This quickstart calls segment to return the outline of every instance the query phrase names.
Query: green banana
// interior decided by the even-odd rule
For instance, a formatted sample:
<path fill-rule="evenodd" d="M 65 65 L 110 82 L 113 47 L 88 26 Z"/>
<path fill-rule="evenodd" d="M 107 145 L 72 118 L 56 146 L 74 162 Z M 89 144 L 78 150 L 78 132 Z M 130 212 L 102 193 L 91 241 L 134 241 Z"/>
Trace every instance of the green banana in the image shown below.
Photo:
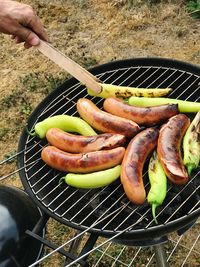
<path fill-rule="evenodd" d="M 189 174 L 190 175 L 192 171 L 198 167 L 200 160 L 200 110 L 196 115 L 192 121 L 185 134 L 183 140 L 183 162 L 187 169 Z"/>
<path fill-rule="evenodd" d="M 150 97 L 130 97 L 127 101 L 129 105 L 145 107 L 152 106 L 167 104 L 178 104 L 179 111 L 185 113 L 195 113 L 199 111 L 200 111 L 200 103 L 198 102 L 186 101 L 177 99 L 157 97 L 154 98 Z"/>
<path fill-rule="evenodd" d="M 167 192 L 167 178 L 163 168 L 158 158 L 157 153 L 158 152 L 154 151 L 150 159 L 148 169 L 148 174 L 151 187 L 149 192 L 147 198 L 148 203 L 152 205 L 152 214 L 155 222 L 158 223 L 156 217 L 156 208 L 162 204 L 166 196 Z"/>
<path fill-rule="evenodd" d="M 61 178 L 61 182 L 63 180 L 69 185 L 78 188 L 87 189 L 103 187 L 113 182 L 119 177 L 120 177 L 121 169 L 121 165 L 118 165 L 114 167 L 106 170 L 100 171 L 95 172 L 86 174 L 82 174 L 68 173 L 65 177 Z"/>
<path fill-rule="evenodd" d="M 57 115 L 50 117 L 47 118 L 42 121 L 37 123 L 34 128 L 35 132 L 31 133 L 29 131 L 29 134 L 33 136 L 36 135 L 40 137 L 41 139 L 45 137 L 48 130 L 48 129 L 53 128 L 58 128 L 68 132 L 75 132 L 81 134 L 85 136 L 97 135 L 97 134 L 89 124 L 82 119 L 78 117 L 68 115 L 64 115 L 60 114 L 62 115 Z"/>
<path fill-rule="evenodd" d="M 102 83 L 101 86 L 102 89 L 100 93 L 99 94 L 95 94 L 95 92 L 88 88 L 87 89 L 88 94 L 92 96 L 96 96 L 104 98 L 115 97 L 126 99 L 132 96 L 136 96 L 140 97 L 144 96 L 149 97 L 155 97 L 164 96 L 170 93 L 173 90 L 170 88 L 166 88 L 162 89 L 156 88 L 140 88 L 123 86 L 119 86 L 111 84 Z"/>

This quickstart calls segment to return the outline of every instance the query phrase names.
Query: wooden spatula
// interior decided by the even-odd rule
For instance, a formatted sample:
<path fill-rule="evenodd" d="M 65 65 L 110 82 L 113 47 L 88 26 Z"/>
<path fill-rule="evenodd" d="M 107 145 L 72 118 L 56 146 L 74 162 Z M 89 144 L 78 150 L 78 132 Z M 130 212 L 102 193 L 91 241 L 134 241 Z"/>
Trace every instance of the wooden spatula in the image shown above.
<path fill-rule="evenodd" d="M 88 88 L 92 90 L 96 94 L 100 93 L 102 89 L 99 80 L 93 75 L 81 66 L 65 55 L 59 51 L 50 44 L 40 39 L 40 43 L 36 48 L 47 57 L 70 74 Z"/>

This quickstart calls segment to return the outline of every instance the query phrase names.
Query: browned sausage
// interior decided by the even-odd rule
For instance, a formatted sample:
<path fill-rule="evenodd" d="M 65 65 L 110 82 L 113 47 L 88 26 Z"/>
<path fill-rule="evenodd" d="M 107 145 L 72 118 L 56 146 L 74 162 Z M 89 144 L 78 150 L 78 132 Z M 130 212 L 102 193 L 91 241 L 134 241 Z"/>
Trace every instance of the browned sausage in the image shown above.
<path fill-rule="evenodd" d="M 133 106 L 126 103 L 120 99 L 116 98 L 107 98 L 104 102 L 103 106 L 104 110 L 112 114 L 117 115 L 121 117 L 129 119 L 135 122 L 140 125 L 151 126 L 158 124 L 162 122 L 179 113 L 178 104 L 172 104 L 160 105 L 152 107 L 143 107 Z"/>
<path fill-rule="evenodd" d="M 181 147 L 182 139 L 190 123 L 190 119 L 186 115 L 182 114 L 179 114 L 169 119 L 169 121 L 161 127 L 159 136 L 158 143 L 157 151 L 159 159 L 167 176 L 173 183 L 178 184 L 185 184 L 188 180 L 188 174 L 183 164 L 181 152 Z"/>
<path fill-rule="evenodd" d="M 146 159 L 150 153 L 156 146 L 159 133 L 159 130 L 155 128 L 147 128 L 141 132 L 136 135 L 130 142 L 127 148 L 122 162 L 121 181 L 125 192 L 129 200 L 136 204 L 143 204 L 145 200 L 146 196 L 145 188 L 144 187 L 142 175 L 144 163 L 145 163 Z"/>
<path fill-rule="evenodd" d="M 86 121 L 94 128 L 100 131 L 101 132 L 114 133 L 118 133 L 123 135 L 127 137 L 132 137 L 136 135 L 140 130 L 140 127 L 134 122 L 130 120 L 118 117 L 118 116 L 113 115 L 101 110 L 90 100 L 85 98 L 82 98 L 77 101 L 77 109 L 81 117 Z"/>
<path fill-rule="evenodd" d="M 125 136 L 119 134 L 105 133 L 93 136 L 84 136 L 72 134 L 66 132 L 60 129 L 56 128 L 52 128 L 47 131 L 46 136 L 47 139 L 50 144 L 64 151 L 72 153 L 84 153 L 101 150 L 106 149 L 111 149 L 119 146 L 123 146 L 124 145 L 126 140 Z"/>
<path fill-rule="evenodd" d="M 124 147 L 119 147 L 109 150 L 104 150 L 92 152 L 76 154 L 67 153 L 53 146 L 47 146 L 42 150 L 41 157 L 44 162 L 51 167 L 60 171 L 67 172 L 82 173 L 86 173 L 93 172 L 110 168 L 115 166 L 121 163 L 124 155 L 125 149 Z"/>

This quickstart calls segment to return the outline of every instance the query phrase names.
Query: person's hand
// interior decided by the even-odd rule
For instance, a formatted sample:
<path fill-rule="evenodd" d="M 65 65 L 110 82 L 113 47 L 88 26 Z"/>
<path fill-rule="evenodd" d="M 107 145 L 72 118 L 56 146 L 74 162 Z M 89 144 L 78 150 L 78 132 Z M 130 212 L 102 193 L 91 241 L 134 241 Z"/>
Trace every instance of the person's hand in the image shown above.
<path fill-rule="evenodd" d="M 32 46 L 38 45 L 40 38 L 46 41 L 49 40 L 43 26 L 39 18 L 31 6 L 13 1 L 9 0 L 0 0 L 0 32 L 12 35 L 12 38 L 18 43 L 24 42 L 24 47 L 29 48 Z"/>

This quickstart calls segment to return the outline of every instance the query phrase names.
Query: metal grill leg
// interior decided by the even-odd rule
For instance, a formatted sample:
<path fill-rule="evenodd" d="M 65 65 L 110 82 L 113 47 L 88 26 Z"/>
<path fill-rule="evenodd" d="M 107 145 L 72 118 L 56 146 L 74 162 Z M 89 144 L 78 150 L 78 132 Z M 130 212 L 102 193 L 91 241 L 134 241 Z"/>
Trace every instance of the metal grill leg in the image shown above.
<path fill-rule="evenodd" d="M 78 256 L 77 253 L 78 249 L 83 237 L 80 237 L 76 239 L 72 242 L 72 244 L 70 248 L 70 253 L 76 253 L 77 258 L 85 254 L 91 250 L 96 242 L 99 236 L 99 235 L 94 234 L 90 234 L 90 235 L 83 248 L 80 254 Z M 85 262 L 82 266 L 87 267 L 89 266 L 87 262 L 87 259 L 88 255 L 87 255 L 81 260 Z M 65 266 L 71 262 L 72 262 L 72 260 L 68 258 L 65 262 Z M 77 231 L 76 236 L 78 233 Z"/>
<path fill-rule="evenodd" d="M 77 238 L 72 241 L 70 245 L 69 252 L 75 255 L 77 255 L 80 244 L 83 238 L 83 236 L 81 236 Z M 75 235 L 74 236 L 74 237 L 80 233 L 78 230 Z"/>
<path fill-rule="evenodd" d="M 158 267 L 169 267 L 167 260 L 166 252 L 164 246 L 164 244 L 161 244 L 153 246 L 155 252 L 156 262 Z"/>

